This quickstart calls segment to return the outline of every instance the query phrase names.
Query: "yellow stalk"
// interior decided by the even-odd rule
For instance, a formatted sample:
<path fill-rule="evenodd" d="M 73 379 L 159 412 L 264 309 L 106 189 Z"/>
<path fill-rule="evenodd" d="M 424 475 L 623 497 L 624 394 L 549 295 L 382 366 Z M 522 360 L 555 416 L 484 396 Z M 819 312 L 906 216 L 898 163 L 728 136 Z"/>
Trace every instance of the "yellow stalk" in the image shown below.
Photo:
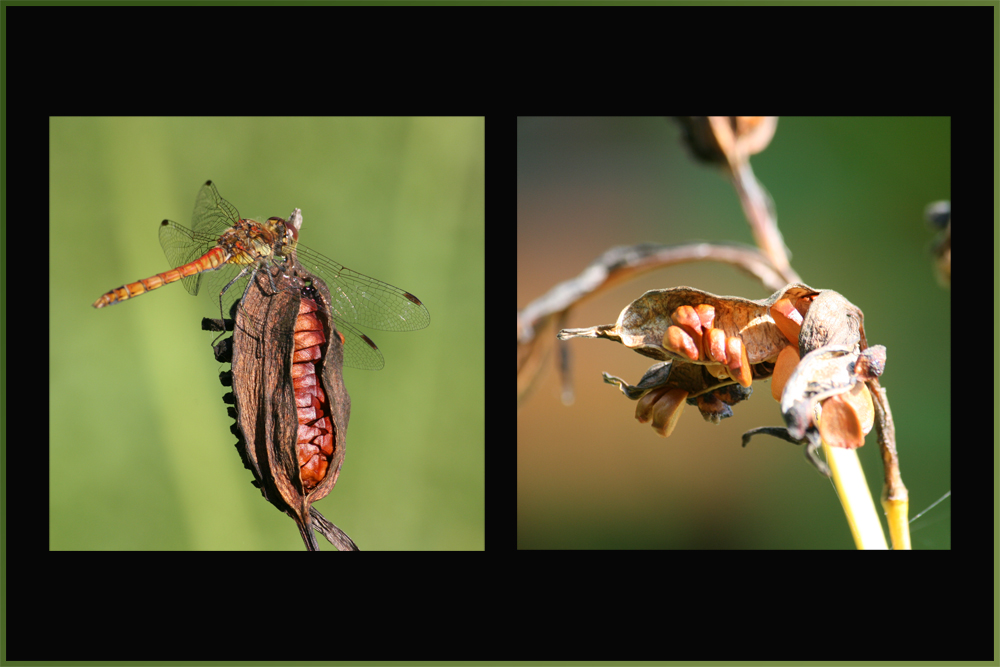
<path fill-rule="evenodd" d="M 824 454 L 832 473 L 832 477 L 843 507 L 853 536 L 858 549 L 887 549 L 888 547 L 856 450 L 829 446 L 824 441 L 823 446 Z"/>

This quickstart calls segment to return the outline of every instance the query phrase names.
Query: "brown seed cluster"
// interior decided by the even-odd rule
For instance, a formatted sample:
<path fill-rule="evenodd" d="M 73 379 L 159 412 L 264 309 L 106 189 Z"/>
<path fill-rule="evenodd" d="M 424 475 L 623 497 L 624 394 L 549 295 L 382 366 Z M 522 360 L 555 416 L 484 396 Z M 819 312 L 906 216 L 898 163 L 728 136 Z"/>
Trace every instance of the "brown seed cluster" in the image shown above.
<path fill-rule="evenodd" d="M 306 492 L 311 491 L 325 478 L 328 466 L 333 454 L 334 440 L 333 427 L 328 402 L 317 376 L 317 362 L 322 359 L 322 344 L 326 342 L 322 324 L 316 315 L 318 306 L 314 300 L 302 297 L 294 331 L 294 347 L 291 374 L 294 390 L 298 420 L 298 432 L 296 448 L 302 482 Z"/>

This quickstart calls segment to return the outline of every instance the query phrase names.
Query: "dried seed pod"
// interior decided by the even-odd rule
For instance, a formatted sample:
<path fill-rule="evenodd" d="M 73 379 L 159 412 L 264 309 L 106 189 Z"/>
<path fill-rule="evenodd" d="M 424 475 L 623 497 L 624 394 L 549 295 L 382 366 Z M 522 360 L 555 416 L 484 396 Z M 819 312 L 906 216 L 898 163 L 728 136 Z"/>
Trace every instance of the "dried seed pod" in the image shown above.
<path fill-rule="evenodd" d="M 769 308 L 780 299 L 788 299 L 799 308 L 821 292 L 801 284 L 791 284 L 764 300 L 752 300 L 729 296 L 719 296 L 689 287 L 678 287 L 647 292 L 622 311 L 616 324 L 578 329 L 564 329 L 559 334 L 560 340 L 576 337 L 605 338 L 620 342 L 644 355 L 661 361 L 672 360 L 711 365 L 719 362 L 700 354 L 696 359 L 690 350 L 705 346 L 682 327 L 689 326 L 693 331 L 693 321 L 684 306 L 693 307 L 700 324 L 703 316 L 708 319 L 709 307 L 713 310 L 711 328 L 720 329 L 727 339 L 735 337 L 740 339 L 751 366 L 764 362 L 773 362 L 789 341 L 772 319 Z M 674 321 L 675 313 L 680 313 L 681 322 Z M 677 333 L 669 333 L 672 326 L 677 327 Z M 690 344 L 681 334 L 687 335 L 691 340 Z"/>
<path fill-rule="evenodd" d="M 823 290 L 813 299 L 805 316 L 799 340 L 800 356 L 804 357 L 810 352 L 826 346 L 844 346 L 852 348 L 860 344 L 862 348 L 867 348 L 863 331 L 863 315 L 860 309 L 838 293 L 831 290 Z"/>
<path fill-rule="evenodd" d="M 826 346 L 812 351 L 796 364 L 781 393 L 781 411 L 788 428 L 766 427 L 753 429 L 743 435 L 743 446 L 747 444 L 752 434 L 765 433 L 799 444 L 807 443 L 806 456 L 823 475 L 830 476 L 830 468 L 815 455 L 823 441 L 832 446 L 854 448 L 864 445 L 864 436 L 872 429 L 874 422 L 874 407 L 871 395 L 865 383 L 876 371 L 880 374 L 885 362 L 885 347 L 876 345 L 860 353 L 856 347 Z M 782 352 L 776 365 L 773 382 L 777 382 L 786 371 L 784 357 L 791 357 L 791 352 Z"/>
<path fill-rule="evenodd" d="M 667 362 L 659 362 L 650 367 L 637 385 L 630 385 L 624 380 L 606 373 L 603 378 L 607 383 L 617 385 L 629 399 L 641 401 L 636 410 L 636 419 L 644 424 L 653 417 L 655 404 L 670 390 L 679 390 L 687 394 L 686 403 L 696 405 L 706 420 L 717 424 L 724 418 L 732 416 L 731 406 L 749 398 L 753 391 L 752 387 L 745 388 L 737 385 L 723 383 L 707 374 L 707 366 Z M 727 383 L 733 382 L 727 377 Z M 679 418 L 679 412 L 673 421 Z"/>
<path fill-rule="evenodd" d="M 295 272 L 277 264 L 270 273 L 259 271 L 242 300 L 247 313 L 274 325 L 264 328 L 260 336 L 251 336 L 242 323 L 242 310 L 238 312 L 233 339 L 232 377 L 238 429 L 241 435 L 240 452 L 246 466 L 254 473 L 255 482 L 266 499 L 295 520 L 308 550 L 318 550 L 312 529 L 320 530 L 339 550 L 358 550 L 349 537 L 326 520 L 312 523 L 319 513 L 311 504 L 327 495 L 334 486 L 344 458 L 350 402 L 341 373 L 343 360 L 342 338 L 334 325 L 331 308 L 332 300 L 325 284 L 300 267 Z M 297 328 L 295 335 L 279 333 Z"/>
<path fill-rule="evenodd" d="M 781 398 L 781 409 L 792 438 L 801 439 L 805 431 L 813 422 L 817 413 L 816 408 L 819 403 L 834 396 L 853 393 L 856 398 L 844 397 L 854 405 L 865 434 L 869 431 L 873 422 L 874 409 L 871 405 L 871 398 L 863 384 L 863 379 L 854 374 L 860 354 L 857 349 L 844 346 L 828 346 L 814 351 L 803 357 L 786 383 Z M 875 350 L 869 356 L 884 356 L 884 346 L 874 346 L 882 350 Z"/>
<path fill-rule="evenodd" d="M 652 420 L 661 433 L 670 433 L 679 415 L 678 397 L 685 393 L 687 402 L 697 405 L 707 421 L 717 422 L 731 414 L 722 395 L 737 383 L 749 393 L 751 381 L 775 376 L 771 391 L 780 401 L 787 428 L 764 427 L 746 433 L 744 445 L 751 434 L 767 432 L 797 443 L 807 443 L 806 456 L 825 475 L 830 469 L 815 456 L 821 442 L 817 414 L 823 401 L 834 398 L 825 430 L 841 446 L 859 446 L 873 422 L 872 398 L 862 383 L 879 375 L 884 364 L 884 348 L 858 351 L 867 347 L 861 310 L 834 291 L 814 289 L 802 284 L 790 284 L 764 301 L 720 296 L 686 287 L 649 291 L 623 310 L 615 324 L 560 331 L 559 338 L 587 337 L 612 339 L 664 363 L 656 364 L 636 387 L 605 373 L 605 381 L 619 385 L 629 398 L 640 399 L 636 417 L 643 421 Z"/>

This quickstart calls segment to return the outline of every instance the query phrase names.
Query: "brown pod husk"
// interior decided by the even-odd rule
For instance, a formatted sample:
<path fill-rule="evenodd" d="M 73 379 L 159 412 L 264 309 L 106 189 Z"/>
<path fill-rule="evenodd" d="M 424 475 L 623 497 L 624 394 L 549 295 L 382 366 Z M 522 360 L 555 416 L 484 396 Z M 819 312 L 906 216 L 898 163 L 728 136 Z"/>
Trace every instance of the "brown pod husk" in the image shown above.
<path fill-rule="evenodd" d="M 604 338 L 617 341 L 648 357 L 662 361 L 674 360 L 692 364 L 715 365 L 712 360 L 703 358 L 694 360 L 667 349 L 662 342 L 669 327 L 675 324 L 671 317 L 675 310 L 682 306 L 712 305 L 715 310 L 714 328 L 722 329 L 728 337 L 739 337 L 745 347 L 750 365 L 774 361 L 780 352 L 789 342 L 770 316 L 769 309 L 779 299 L 788 298 L 794 303 L 811 299 L 822 292 L 802 284 L 789 284 L 767 299 L 753 300 L 732 296 L 720 296 L 690 287 L 679 287 L 649 291 L 634 301 L 622 311 L 616 324 L 579 329 L 565 329 L 558 334 L 561 339 L 576 337 Z"/>
<path fill-rule="evenodd" d="M 238 311 L 233 339 L 232 377 L 238 427 L 241 435 L 240 452 L 245 464 L 254 474 L 255 482 L 266 499 L 294 519 L 308 550 L 319 550 L 312 530 L 318 530 L 340 550 L 358 550 L 347 534 L 325 519 L 312 505 L 333 490 L 344 457 L 351 401 L 342 380 L 342 340 L 335 327 L 330 308 L 332 302 L 327 285 L 298 265 L 291 271 L 279 264 L 269 274 L 261 270 L 247 290 L 242 302 L 244 310 L 268 324 L 258 337 L 244 328 L 242 311 Z M 298 446 L 299 421 L 292 370 L 295 347 L 292 331 L 298 317 L 303 296 L 310 296 L 320 306 L 315 314 L 323 325 L 324 342 L 319 347 L 321 353 L 316 361 L 316 376 L 328 403 L 324 410 L 333 425 L 333 447 L 322 481 L 304 484 L 299 465 Z"/>
<path fill-rule="evenodd" d="M 811 352 L 826 346 L 844 346 L 852 348 L 860 344 L 862 350 L 867 347 L 863 330 L 863 312 L 837 292 L 830 290 L 822 290 L 812 301 L 808 311 L 805 315 L 799 340 L 800 357 L 804 357 Z"/>
<path fill-rule="evenodd" d="M 612 339 L 663 363 L 655 364 L 635 387 L 616 377 L 604 373 L 605 381 L 619 386 L 630 399 L 639 400 L 638 419 L 652 415 L 656 397 L 686 391 L 687 403 L 697 405 L 705 419 L 716 423 L 732 414 L 729 406 L 749 396 L 748 380 L 771 377 L 780 353 L 795 345 L 802 359 L 782 368 L 783 388 L 776 392 L 788 428 L 756 429 L 750 432 L 783 433 L 785 438 L 798 443 L 809 441 L 807 456 L 826 475 L 829 470 L 814 456 L 820 437 L 812 428 L 814 408 L 825 398 L 851 392 L 857 382 L 879 374 L 884 364 L 884 347 L 867 351 L 862 312 L 841 295 L 831 290 L 817 290 L 803 284 L 790 284 L 763 300 L 717 295 L 685 286 L 647 292 L 623 309 L 615 324 L 559 331 L 559 339 L 579 337 Z M 862 410 L 857 412 L 860 431 L 870 428 Z M 854 433 L 842 440 L 856 446 L 860 439 Z M 746 352 L 742 363 L 733 363 L 735 351 Z M 676 407 L 669 420 L 660 420 L 672 427 L 678 413 Z M 726 340 L 727 358 L 721 354 L 721 341 Z M 702 318 L 703 307 L 713 315 Z M 742 387 L 732 384 L 738 379 Z"/>
<path fill-rule="evenodd" d="M 815 406 L 825 399 L 852 391 L 857 383 L 864 383 L 867 378 L 875 375 L 859 376 L 856 372 L 856 367 L 870 373 L 873 367 L 880 373 L 885 364 L 885 346 L 877 345 L 860 353 L 857 346 L 827 345 L 814 350 L 801 359 L 785 385 L 781 398 L 781 411 L 791 437 L 801 440 L 805 435 L 805 431 L 814 421 Z"/>
<path fill-rule="evenodd" d="M 671 362 L 659 362 L 650 367 L 636 385 L 631 385 L 621 378 L 606 373 L 602 374 L 605 382 L 619 387 L 625 396 L 632 400 L 638 400 L 655 390 L 666 389 L 680 389 L 686 392 L 688 404 L 697 406 L 705 420 L 717 424 L 722 419 L 733 415 L 729 407 L 750 397 L 753 392 L 752 387 L 743 387 L 730 380 L 720 380 L 710 375 L 703 366 Z"/>

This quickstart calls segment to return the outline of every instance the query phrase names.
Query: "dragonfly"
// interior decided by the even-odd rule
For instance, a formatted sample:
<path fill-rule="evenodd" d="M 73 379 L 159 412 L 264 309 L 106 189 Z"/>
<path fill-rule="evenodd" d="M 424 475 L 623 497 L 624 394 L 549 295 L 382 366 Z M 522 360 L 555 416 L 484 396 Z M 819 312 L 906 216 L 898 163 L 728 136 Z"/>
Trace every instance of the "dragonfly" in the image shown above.
<path fill-rule="evenodd" d="M 260 269 L 291 271 L 296 262 L 326 283 L 331 293 L 333 317 L 344 340 L 344 365 L 361 369 L 378 370 L 384 366 L 384 358 L 374 341 L 355 327 L 360 326 L 381 330 L 402 332 L 422 329 L 430 323 L 428 310 L 415 295 L 350 269 L 298 243 L 298 234 L 302 219 L 300 209 L 295 209 L 289 219 L 274 217 L 259 221 L 241 217 L 237 209 L 219 195 L 216 185 L 209 179 L 201 188 L 196 200 L 191 229 L 169 220 L 163 220 L 159 228 L 159 240 L 172 270 L 113 289 L 97 299 L 92 306 L 99 308 L 119 303 L 180 280 L 190 294 L 216 294 L 223 317 L 242 299 L 248 285 Z M 268 324 L 242 310 L 251 328 L 257 332 Z"/>

